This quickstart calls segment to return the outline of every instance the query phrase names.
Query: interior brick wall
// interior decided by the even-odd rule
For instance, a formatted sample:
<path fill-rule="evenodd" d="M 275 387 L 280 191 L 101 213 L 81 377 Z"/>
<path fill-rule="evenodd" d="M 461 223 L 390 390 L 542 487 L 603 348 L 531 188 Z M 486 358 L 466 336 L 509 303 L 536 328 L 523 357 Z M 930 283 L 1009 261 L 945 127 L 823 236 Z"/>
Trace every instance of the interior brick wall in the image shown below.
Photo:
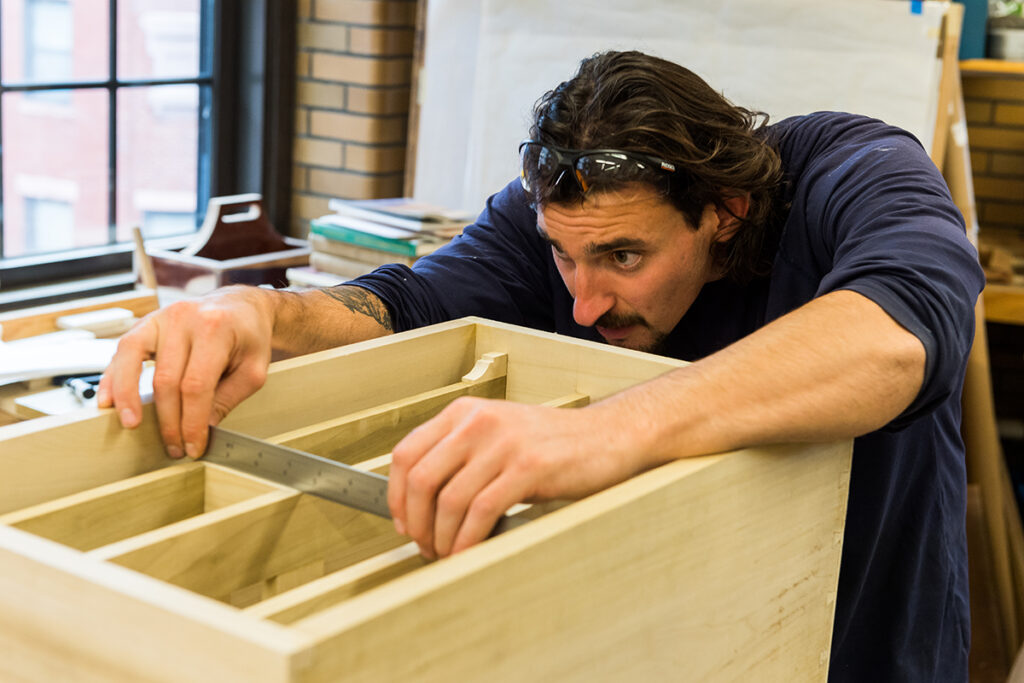
<path fill-rule="evenodd" d="M 403 186 L 417 0 L 299 0 L 297 23 L 297 77 L 292 216 L 292 234 L 305 237 L 310 219 L 328 213 L 328 198 L 369 198 L 401 196 Z"/>
<path fill-rule="evenodd" d="M 981 237 L 985 241 L 1008 247 L 1018 255 L 1024 255 L 1024 77 L 983 75 L 964 72 L 963 83 L 973 175 Z"/>

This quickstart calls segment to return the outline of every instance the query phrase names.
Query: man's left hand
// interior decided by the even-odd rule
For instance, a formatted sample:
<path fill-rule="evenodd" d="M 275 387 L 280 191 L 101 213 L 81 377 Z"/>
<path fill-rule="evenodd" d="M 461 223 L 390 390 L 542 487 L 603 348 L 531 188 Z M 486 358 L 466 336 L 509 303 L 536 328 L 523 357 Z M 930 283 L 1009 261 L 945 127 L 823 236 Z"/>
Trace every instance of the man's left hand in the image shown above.
<path fill-rule="evenodd" d="M 579 498 L 623 480 L 636 473 L 625 453 L 618 453 L 599 427 L 592 408 L 561 409 L 476 398 L 459 398 L 437 416 L 414 430 L 394 448 L 388 488 L 388 502 L 398 533 L 409 533 L 425 557 L 436 558 L 460 551 L 486 538 L 505 511 L 518 502 Z"/>

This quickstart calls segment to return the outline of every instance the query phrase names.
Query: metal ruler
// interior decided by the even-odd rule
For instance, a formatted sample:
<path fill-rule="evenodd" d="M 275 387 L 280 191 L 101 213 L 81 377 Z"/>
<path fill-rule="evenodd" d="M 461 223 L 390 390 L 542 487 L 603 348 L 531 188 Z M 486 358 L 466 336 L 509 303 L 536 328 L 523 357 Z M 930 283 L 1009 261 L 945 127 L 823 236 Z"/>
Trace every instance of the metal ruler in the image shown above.
<path fill-rule="evenodd" d="M 203 460 L 228 467 L 279 483 L 316 496 L 391 519 L 387 501 L 387 477 L 358 469 L 326 458 L 275 444 L 219 427 L 211 427 L 208 448 Z"/>
<path fill-rule="evenodd" d="M 207 462 L 225 466 L 293 488 L 297 490 L 389 519 L 391 515 L 387 503 L 387 477 L 305 452 L 271 443 L 246 435 L 219 427 L 211 427 L 207 451 L 203 458 Z M 500 517 L 490 535 L 496 535 L 522 525 L 533 517 L 529 513 Z"/>

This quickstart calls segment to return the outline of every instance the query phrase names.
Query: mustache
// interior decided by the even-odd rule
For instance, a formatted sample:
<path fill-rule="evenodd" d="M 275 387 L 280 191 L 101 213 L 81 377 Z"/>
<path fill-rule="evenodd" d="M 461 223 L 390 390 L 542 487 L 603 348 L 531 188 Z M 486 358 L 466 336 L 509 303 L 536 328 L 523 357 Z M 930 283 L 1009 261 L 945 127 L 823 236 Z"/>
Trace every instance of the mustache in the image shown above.
<path fill-rule="evenodd" d="M 593 324 L 597 327 L 610 328 L 621 328 L 636 325 L 650 327 L 646 320 L 637 314 L 615 314 L 608 311 Z"/>

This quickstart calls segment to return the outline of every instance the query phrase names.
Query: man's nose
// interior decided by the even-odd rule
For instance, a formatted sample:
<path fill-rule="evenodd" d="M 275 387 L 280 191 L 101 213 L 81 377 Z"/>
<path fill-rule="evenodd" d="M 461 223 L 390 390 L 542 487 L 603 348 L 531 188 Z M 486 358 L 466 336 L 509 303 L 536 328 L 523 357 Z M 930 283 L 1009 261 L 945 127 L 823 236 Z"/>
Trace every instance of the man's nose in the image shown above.
<path fill-rule="evenodd" d="M 580 325 L 586 327 L 593 326 L 600 317 L 612 309 L 615 303 L 613 294 L 601 284 L 601 279 L 588 269 L 577 267 L 574 276 L 574 301 L 573 312 L 574 320 Z"/>

